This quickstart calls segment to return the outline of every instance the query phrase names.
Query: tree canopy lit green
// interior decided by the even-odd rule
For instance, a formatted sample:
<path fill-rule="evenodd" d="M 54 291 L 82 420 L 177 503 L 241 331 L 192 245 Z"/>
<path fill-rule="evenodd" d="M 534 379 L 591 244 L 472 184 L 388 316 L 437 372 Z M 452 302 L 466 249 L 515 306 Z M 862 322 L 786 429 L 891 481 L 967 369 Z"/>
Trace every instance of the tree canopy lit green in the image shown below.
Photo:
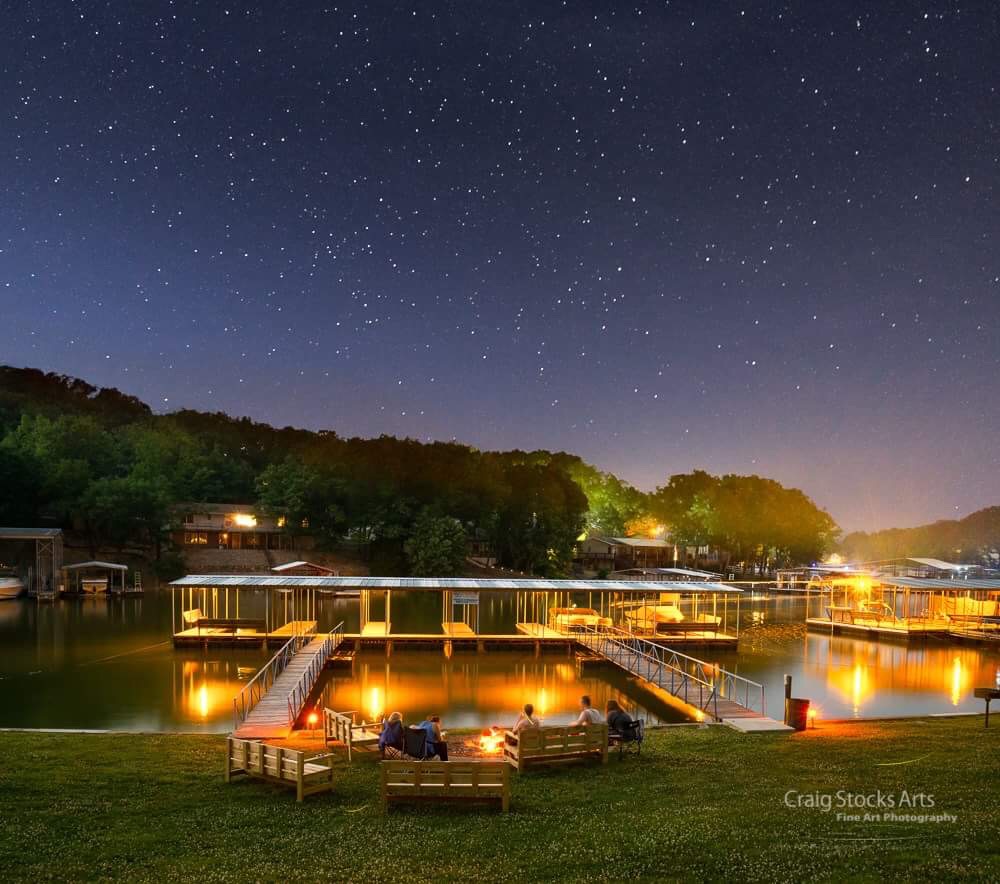
<path fill-rule="evenodd" d="M 43 516 L 84 533 L 92 546 L 142 544 L 159 551 L 175 504 L 182 502 L 252 502 L 271 514 L 284 516 L 285 531 L 312 534 L 323 547 L 353 542 L 385 573 L 412 573 L 461 569 L 457 551 L 470 537 L 490 545 L 499 566 L 554 577 L 568 573 L 579 536 L 586 531 L 615 537 L 659 522 L 679 545 L 716 546 L 726 550 L 726 564 L 740 562 L 761 569 L 817 557 L 831 546 L 838 532 L 831 518 L 799 491 L 757 476 L 712 476 L 701 471 L 671 477 L 650 495 L 568 453 L 541 451 L 484 452 L 458 443 L 426 443 L 386 436 L 371 439 L 343 438 L 333 432 L 273 427 L 246 419 L 186 410 L 158 416 L 137 399 L 75 379 L 32 370 L 0 367 L 0 480 L 15 493 L 0 495 L 0 524 L 34 523 Z"/>

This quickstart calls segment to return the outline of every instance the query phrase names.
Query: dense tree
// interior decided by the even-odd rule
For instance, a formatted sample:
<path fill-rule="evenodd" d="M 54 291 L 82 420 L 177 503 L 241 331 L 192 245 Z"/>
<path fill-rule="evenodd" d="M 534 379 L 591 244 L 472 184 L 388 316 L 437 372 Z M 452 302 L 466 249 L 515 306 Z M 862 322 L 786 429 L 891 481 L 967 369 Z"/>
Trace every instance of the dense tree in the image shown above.
<path fill-rule="evenodd" d="M 711 545 L 721 548 L 731 560 L 762 573 L 784 564 L 808 562 L 818 558 L 833 546 L 838 532 L 837 526 L 826 512 L 820 509 L 800 490 L 786 488 L 776 481 L 756 476 L 728 475 L 716 478 L 700 470 L 690 474 L 675 475 L 653 494 L 652 508 L 670 527 L 670 535 L 680 545 Z"/>
<path fill-rule="evenodd" d="M 42 480 L 36 461 L 14 447 L 0 444 L 0 526 L 30 526 L 35 523 L 41 502 L 40 492 Z"/>
<path fill-rule="evenodd" d="M 284 518 L 284 529 L 292 534 L 307 531 L 328 547 L 348 539 L 359 544 L 373 569 L 393 574 L 428 567 L 417 560 L 418 532 L 430 532 L 457 557 L 459 536 L 489 540 L 502 567 L 554 577 L 568 573 L 577 539 L 583 530 L 612 535 L 659 533 L 662 524 L 679 545 L 717 545 L 748 565 L 763 570 L 781 562 L 814 558 L 828 548 L 837 528 L 802 492 L 756 476 L 713 476 L 701 471 L 673 476 L 651 496 L 565 452 L 485 452 L 454 443 L 425 443 L 385 436 L 374 439 L 341 438 L 334 433 L 271 427 L 248 419 L 190 411 L 154 416 L 144 404 L 115 390 L 103 390 L 76 379 L 0 366 L 0 481 L 8 492 L 0 504 L 2 521 L 32 522 L 43 513 L 87 532 L 93 543 L 157 543 L 171 504 L 188 501 L 256 502 L 264 511 Z"/>
<path fill-rule="evenodd" d="M 129 476 L 121 478 L 103 477 L 91 482 L 82 498 L 82 509 L 85 514 L 84 521 L 93 555 L 99 542 L 110 543 L 120 548 L 133 541 L 158 547 L 163 527 L 167 520 L 169 499 L 164 482 Z"/>
<path fill-rule="evenodd" d="M 289 457 L 281 462 L 267 466 L 258 477 L 256 483 L 257 500 L 263 511 L 281 520 L 287 533 L 291 535 L 311 534 L 331 545 L 344 536 L 350 526 L 344 508 L 347 496 L 343 484 L 317 468 L 308 465 L 293 457 Z"/>
<path fill-rule="evenodd" d="M 452 517 L 438 515 L 429 510 L 424 510 L 416 520 L 409 538 L 403 543 L 409 566 L 409 573 L 415 576 L 455 576 L 462 573 L 467 553 L 467 537 L 461 522 Z"/>

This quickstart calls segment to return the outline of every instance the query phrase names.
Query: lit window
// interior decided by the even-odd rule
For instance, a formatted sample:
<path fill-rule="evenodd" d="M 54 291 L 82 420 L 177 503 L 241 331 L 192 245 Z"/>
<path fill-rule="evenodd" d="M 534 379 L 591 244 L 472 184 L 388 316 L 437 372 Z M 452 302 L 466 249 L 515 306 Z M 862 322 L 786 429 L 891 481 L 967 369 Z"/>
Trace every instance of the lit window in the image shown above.
<path fill-rule="evenodd" d="M 243 513 L 237 513 L 232 515 L 231 519 L 234 525 L 244 528 L 252 528 L 257 526 L 257 519 L 253 514 Z"/>
<path fill-rule="evenodd" d="M 277 519 L 277 527 L 282 528 L 286 526 L 286 516 L 279 516 Z"/>
<path fill-rule="evenodd" d="M 208 537 L 207 532 L 185 532 L 184 537 L 184 543 L 187 545 L 207 545 L 208 541 Z"/>
<path fill-rule="evenodd" d="M 301 527 L 305 529 L 309 528 L 309 521 L 308 517 L 301 519 Z"/>

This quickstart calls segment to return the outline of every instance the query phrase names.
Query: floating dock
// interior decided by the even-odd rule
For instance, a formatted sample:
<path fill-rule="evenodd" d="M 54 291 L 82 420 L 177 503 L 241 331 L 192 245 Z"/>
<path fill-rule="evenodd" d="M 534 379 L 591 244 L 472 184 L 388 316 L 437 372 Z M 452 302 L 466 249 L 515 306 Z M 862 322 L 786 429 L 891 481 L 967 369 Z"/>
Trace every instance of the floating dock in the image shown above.
<path fill-rule="evenodd" d="M 206 620 L 200 621 L 206 625 L 198 625 L 173 633 L 173 642 L 175 647 L 185 647 L 194 646 L 201 647 L 266 646 L 270 647 L 283 645 L 291 636 L 316 634 L 317 622 L 313 620 L 300 620 L 290 621 L 271 630 L 264 628 L 263 622 L 251 624 L 252 621 L 228 620 Z"/>

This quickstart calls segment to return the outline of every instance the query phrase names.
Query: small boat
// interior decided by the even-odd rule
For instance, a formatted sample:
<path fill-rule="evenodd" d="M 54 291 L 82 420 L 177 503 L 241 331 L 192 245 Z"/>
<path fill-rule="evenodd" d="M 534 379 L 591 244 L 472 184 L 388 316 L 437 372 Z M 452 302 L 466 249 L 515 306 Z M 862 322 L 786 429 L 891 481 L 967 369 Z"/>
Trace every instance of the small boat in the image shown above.
<path fill-rule="evenodd" d="M 79 586 L 79 593 L 86 595 L 91 595 L 104 594 L 108 593 L 108 581 L 107 577 L 86 577 L 81 579 Z"/>
<path fill-rule="evenodd" d="M 24 582 L 15 574 L 8 572 L 0 572 L 0 600 L 15 599 L 19 597 L 24 593 L 26 588 Z"/>

